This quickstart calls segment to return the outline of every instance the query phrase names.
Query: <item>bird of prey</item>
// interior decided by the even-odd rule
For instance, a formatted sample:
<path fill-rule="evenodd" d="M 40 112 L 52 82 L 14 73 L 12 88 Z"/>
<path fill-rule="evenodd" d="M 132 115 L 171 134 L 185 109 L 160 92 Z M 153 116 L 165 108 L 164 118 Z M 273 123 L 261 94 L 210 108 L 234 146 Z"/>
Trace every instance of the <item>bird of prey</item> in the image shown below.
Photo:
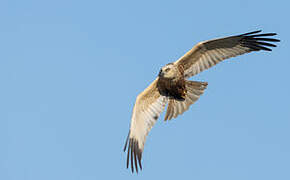
<path fill-rule="evenodd" d="M 142 169 L 141 159 L 146 137 L 154 124 L 165 107 L 168 103 L 165 120 L 170 120 L 185 112 L 203 93 L 209 83 L 205 82 L 191 81 L 187 79 L 209 68 L 226 59 L 254 51 L 258 51 L 262 50 L 267 51 L 271 51 L 270 47 L 276 47 L 276 45 L 268 42 L 277 42 L 281 41 L 270 37 L 277 34 L 275 33 L 270 33 L 260 34 L 261 30 L 239 35 L 205 41 L 201 42 L 196 45 L 176 62 L 170 63 L 161 68 L 157 78 L 141 93 L 138 96 L 134 105 L 129 133 L 125 144 L 124 151 L 128 150 L 127 155 L 127 169 L 131 163 L 131 169 L 133 174 L 134 168 L 138 174 L 138 168 Z"/>

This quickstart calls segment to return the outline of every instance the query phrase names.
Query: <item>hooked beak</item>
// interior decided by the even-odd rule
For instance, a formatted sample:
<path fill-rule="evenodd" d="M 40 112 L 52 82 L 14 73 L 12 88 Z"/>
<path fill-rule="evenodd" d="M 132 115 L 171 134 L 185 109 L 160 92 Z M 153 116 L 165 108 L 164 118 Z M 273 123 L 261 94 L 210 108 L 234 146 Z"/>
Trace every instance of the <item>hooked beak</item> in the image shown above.
<path fill-rule="evenodd" d="M 163 77 L 164 76 L 164 72 L 161 70 L 160 70 L 158 75 L 159 77 Z"/>

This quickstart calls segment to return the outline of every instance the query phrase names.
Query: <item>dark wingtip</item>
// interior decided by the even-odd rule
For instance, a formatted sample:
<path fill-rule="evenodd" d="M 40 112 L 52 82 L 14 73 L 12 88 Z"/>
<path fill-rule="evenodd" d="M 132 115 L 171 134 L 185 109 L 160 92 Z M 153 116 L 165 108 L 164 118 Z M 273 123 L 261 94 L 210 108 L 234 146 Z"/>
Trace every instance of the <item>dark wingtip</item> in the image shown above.
<path fill-rule="evenodd" d="M 254 34 L 247 37 L 254 37 L 267 36 L 274 36 L 278 34 L 276 33 L 266 33 L 262 34 Z"/>
<path fill-rule="evenodd" d="M 273 50 L 268 47 L 276 47 L 276 45 L 268 42 L 280 42 L 280 40 L 279 39 L 271 38 L 267 38 L 267 36 L 274 36 L 278 34 L 276 33 L 271 33 L 257 34 L 261 32 L 261 30 L 257 30 L 259 31 L 255 31 L 239 35 L 238 37 L 241 37 L 240 43 L 242 46 L 250 48 L 250 50 L 254 51 L 258 51 L 262 50 L 267 51 L 271 51 Z"/>
<path fill-rule="evenodd" d="M 125 145 L 123 151 L 125 152 L 127 148 L 129 138 L 130 132 L 129 130 L 129 132 L 126 139 Z"/>
<path fill-rule="evenodd" d="M 132 138 L 127 138 L 126 143 L 127 145 L 128 143 L 128 149 L 126 144 L 124 150 L 126 151 L 127 150 L 127 169 L 131 166 L 131 172 L 134 173 L 134 169 L 135 170 L 137 174 L 139 169 L 142 170 L 142 166 L 141 162 L 142 156 L 142 151 L 143 150 L 139 149 L 138 141 Z M 132 165 L 129 165 L 130 164 Z"/>
<path fill-rule="evenodd" d="M 256 30 L 258 31 L 254 31 L 246 33 L 239 35 L 240 36 L 244 36 L 252 34 L 254 34 L 262 32 L 262 30 Z"/>
<path fill-rule="evenodd" d="M 133 159 L 133 154 L 134 152 L 132 147 L 133 145 L 133 141 L 131 144 L 130 142 L 131 147 L 130 145 L 131 153 L 131 158 L 130 156 L 131 160 L 131 168 L 133 174 L 134 172 Z M 131 142 L 131 140 L 129 141 Z"/>
<path fill-rule="evenodd" d="M 128 151 L 127 149 L 128 153 L 127 151 L 127 165 L 126 163 L 127 166 L 127 170 L 129 166 L 129 163 L 130 151 L 131 141 L 129 141 Z"/>

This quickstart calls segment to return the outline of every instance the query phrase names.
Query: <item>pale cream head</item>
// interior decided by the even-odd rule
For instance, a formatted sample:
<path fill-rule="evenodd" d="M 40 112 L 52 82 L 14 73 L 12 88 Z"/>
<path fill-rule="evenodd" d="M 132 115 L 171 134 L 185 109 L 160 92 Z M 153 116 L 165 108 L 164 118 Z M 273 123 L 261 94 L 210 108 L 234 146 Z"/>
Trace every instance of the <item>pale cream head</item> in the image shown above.
<path fill-rule="evenodd" d="M 162 78 L 174 79 L 175 78 L 179 75 L 179 71 L 177 67 L 172 63 L 170 63 L 168 64 L 161 68 L 161 69 L 158 76 Z"/>

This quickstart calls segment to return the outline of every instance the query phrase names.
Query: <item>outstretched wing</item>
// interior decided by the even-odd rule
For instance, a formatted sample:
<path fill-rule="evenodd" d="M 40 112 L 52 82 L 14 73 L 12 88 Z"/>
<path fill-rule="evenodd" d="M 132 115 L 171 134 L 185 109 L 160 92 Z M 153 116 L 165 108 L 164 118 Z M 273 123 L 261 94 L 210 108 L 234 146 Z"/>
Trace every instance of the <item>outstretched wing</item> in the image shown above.
<path fill-rule="evenodd" d="M 240 55 L 254 51 L 264 50 L 267 51 L 271 51 L 270 47 L 276 47 L 276 45 L 268 42 L 279 42 L 280 40 L 272 38 L 265 38 L 268 36 L 272 36 L 276 35 L 276 33 L 257 34 L 262 30 L 247 33 L 235 36 L 233 36 L 217 39 L 201 42 L 196 45 L 181 58 L 174 63 L 179 64 L 183 64 L 185 72 L 185 77 L 188 78 L 201 72 L 206 69 L 210 68 L 223 60 Z"/>
<path fill-rule="evenodd" d="M 161 96 L 157 88 L 157 79 L 152 83 L 140 94 L 138 96 L 134 106 L 132 116 L 130 130 L 125 144 L 124 151 L 128 150 L 127 161 L 127 169 L 129 166 L 129 162 L 131 162 L 131 168 L 134 173 L 134 163 L 135 165 L 136 172 L 138 172 L 138 164 L 140 169 L 142 169 L 141 160 L 145 142 L 146 141 L 146 137 L 153 126 L 157 120 L 160 114 L 164 109 L 168 100 L 168 98 L 164 96 Z"/>

